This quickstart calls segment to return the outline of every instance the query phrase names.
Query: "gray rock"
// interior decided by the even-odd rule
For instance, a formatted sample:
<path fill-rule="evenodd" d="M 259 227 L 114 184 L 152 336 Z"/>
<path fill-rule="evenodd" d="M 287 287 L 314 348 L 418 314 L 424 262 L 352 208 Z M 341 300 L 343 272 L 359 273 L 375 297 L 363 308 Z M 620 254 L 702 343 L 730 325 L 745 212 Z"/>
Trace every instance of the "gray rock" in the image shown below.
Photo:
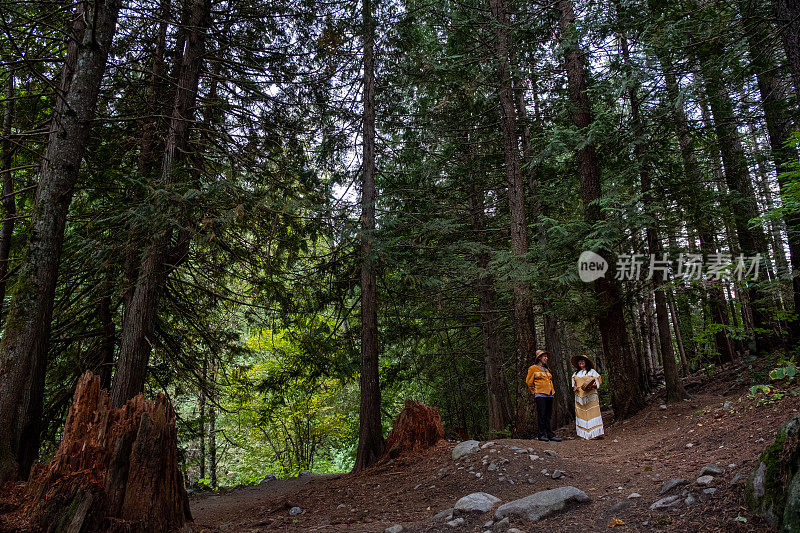
<path fill-rule="evenodd" d="M 702 494 L 709 495 L 713 494 L 716 492 L 716 488 L 712 487 L 708 487 L 702 491 L 704 493 Z"/>
<path fill-rule="evenodd" d="M 745 476 L 743 473 L 739 472 L 732 478 L 731 483 L 733 485 L 737 485 L 745 481 Z"/>
<path fill-rule="evenodd" d="M 270 473 L 265 475 L 264 479 L 262 480 L 260 484 L 263 484 L 272 482 L 277 480 L 276 476 L 274 476 L 274 475 Z"/>
<path fill-rule="evenodd" d="M 463 525 L 465 521 L 464 518 L 459 517 L 453 520 L 447 522 L 447 525 L 451 527 L 459 527 Z"/>
<path fill-rule="evenodd" d="M 671 479 L 663 483 L 660 488 L 660 494 L 665 494 L 671 491 L 675 488 L 684 485 L 688 482 L 679 478 L 674 478 L 676 479 Z"/>
<path fill-rule="evenodd" d="M 659 409 L 663 411 L 667 410 L 667 405 L 663 404 L 662 404 L 660 406 L 659 404 Z"/>
<path fill-rule="evenodd" d="M 486 522 L 483 527 L 486 528 L 490 528 L 496 523 L 492 520 L 490 520 Z"/>
<path fill-rule="evenodd" d="M 493 462 L 489 463 L 487 470 L 490 471 L 494 471 L 498 469 L 498 466 L 496 462 L 492 461 Z"/>
<path fill-rule="evenodd" d="M 641 498 L 641 495 L 638 493 L 634 492 L 629 495 L 628 498 L 631 499 Z"/>
<path fill-rule="evenodd" d="M 702 486 L 706 486 L 710 485 L 714 478 L 714 476 L 710 475 L 704 475 L 699 477 L 696 481 L 697 484 Z"/>
<path fill-rule="evenodd" d="M 415 490 L 419 489 L 422 485 L 421 483 L 416 485 L 415 485 L 413 489 L 414 490 Z"/>
<path fill-rule="evenodd" d="M 532 461 L 538 460 L 540 458 L 539 456 L 534 454 L 535 455 L 529 455 L 529 459 Z"/>
<path fill-rule="evenodd" d="M 437 476 L 438 478 L 442 478 L 443 477 L 449 473 L 449 469 L 445 467 L 438 470 Z"/>
<path fill-rule="evenodd" d="M 696 503 L 697 499 L 692 494 L 688 494 L 690 495 L 687 495 L 684 501 L 685 505 L 690 506 Z"/>
<path fill-rule="evenodd" d="M 544 453 L 549 456 L 554 457 L 559 457 L 556 451 L 552 450 L 544 450 Z"/>
<path fill-rule="evenodd" d="M 389 527 L 387 527 L 384 531 L 384 533 L 400 533 L 405 530 L 403 526 L 399 524 L 396 524 Z"/>
<path fill-rule="evenodd" d="M 729 410 L 731 409 L 733 405 L 732 402 L 728 401 L 727 401 L 725 403 L 724 401 L 723 408 L 725 410 Z"/>
<path fill-rule="evenodd" d="M 457 501 L 453 509 L 453 516 L 455 517 L 472 513 L 484 513 L 492 509 L 494 505 L 502 500 L 490 494 L 483 492 L 476 492 L 463 497 Z"/>
<path fill-rule="evenodd" d="M 310 471 L 306 470 L 301 470 L 298 476 L 299 477 L 304 477 L 312 475 L 312 474 Z"/>
<path fill-rule="evenodd" d="M 485 449 L 490 447 L 494 445 L 496 443 L 493 441 L 489 441 L 480 446 L 481 449 Z"/>
<path fill-rule="evenodd" d="M 565 476 L 565 472 L 557 469 L 553 471 L 552 476 L 551 474 L 552 479 L 559 479 Z"/>
<path fill-rule="evenodd" d="M 657 501 L 650 506 L 650 510 L 656 510 L 671 507 L 680 503 L 681 496 L 677 495 L 668 496 Z"/>
<path fill-rule="evenodd" d="M 523 531 L 517 528 L 511 528 L 506 532 L 509 533 L 524 533 Z"/>
<path fill-rule="evenodd" d="M 337 506 L 337 509 L 342 509 L 347 507 L 346 505 L 342 503 Z"/>
<path fill-rule="evenodd" d="M 541 491 L 520 499 L 501 505 L 494 514 L 495 520 L 500 520 L 506 517 L 519 516 L 531 521 L 537 521 L 550 514 L 564 509 L 568 504 L 589 502 L 590 498 L 586 493 L 572 486 L 568 486 L 555 489 Z"/>
<path fill-rule="evenodd" d="M 437 513 L 433 516 L 432 520 L 437 521 L 445 520 L 450 521 L 453 517 L 453 508 L 448 508 Z"/>
<path fill-rule="evenodd" d="M 706 475 L 717 476 L 723 474 L 723 468 L 715 464 L 708 464 L 703 467 L 699 472 L 698 476 L 702 476 Z"/>
<path fill-rule="evenodd" d="M 298 515 L 302 513 L 303 512 L 301 508 L 299 507 L 293 507 L 289 510 L 289 514 L 292 516 Z"/>
<path fill-rule="evenodd" d="M 480 448 L 479 446 L 479 442 L 475 440 L 469 440 L 461 442 L 455 446 L 452 452 L 452 459 L 457 460 L 469 454 L 477 452 Z"/>

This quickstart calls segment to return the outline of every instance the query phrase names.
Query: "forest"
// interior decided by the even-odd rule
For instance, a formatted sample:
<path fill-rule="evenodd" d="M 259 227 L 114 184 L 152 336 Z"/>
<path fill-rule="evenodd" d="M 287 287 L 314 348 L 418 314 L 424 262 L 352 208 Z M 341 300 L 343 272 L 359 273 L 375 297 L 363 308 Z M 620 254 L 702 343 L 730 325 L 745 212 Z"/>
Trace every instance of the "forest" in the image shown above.
<path fill-rule="evenodd" d="M 137 396 L 165 395 L 175 412 L 177 466 L 186 485 L 200 490 L 260 483 L 267 475 L 361 471 L 381 460 L 392 421 L 410 398 L 438 408 L 448 438 L 535 438 L 536 411 L 524 378 L 538 348 L 549 351 L 555 389 L 554 427 L 574 421 L 571 356 L 588 353 L 605 381 L 599 401 L 617 422 L 636 415 L 655 392 L 671 405 L 689 398 L 684 379 L 747 361 L 795 369 L 800 328 L 800 6 L 794 0 L 438 0 L 346 0 L 282 2 L 239 0 L 4 0 L 0 5 L 0 101 L 2 106 L 0 276 L 0 482 L 22 479 L 55 456 L 81 375 L 92 371 L 116 408 Z"/>

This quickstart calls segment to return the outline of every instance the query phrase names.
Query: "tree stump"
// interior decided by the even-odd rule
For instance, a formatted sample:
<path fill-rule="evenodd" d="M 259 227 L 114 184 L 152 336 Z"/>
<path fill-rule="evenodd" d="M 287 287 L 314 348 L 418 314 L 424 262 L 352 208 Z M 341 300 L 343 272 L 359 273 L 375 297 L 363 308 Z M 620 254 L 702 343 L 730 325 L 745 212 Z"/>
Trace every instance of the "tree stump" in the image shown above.
<path fill-rule="evenodd" d="M 397 457 L 402 454 L 418 452 L 433 446 L 444 438 L 444 430 L 438 408 L 429 406 L 421 402 L 407 400 L 404 408 L 394 421 L 392 429 L 387 438 L 384 459 Z"/>
<path fill-rule="evenodd" d="M 177 466 L 177 442 L 174 411 L 168 399 L 160 392 L 154 401 L 148 401 L 141 393 L 120 408 L 112 408 L 108 392 L 100 388 L 100 377 L 87 372 L 79 380 L 64 428 L 63 439 L 53 460 L 33 473 L 27 489 L 26 513 L 34 527 L 38 526 L 47 531 L 150 531 L 165 532 L 181 528 L 191 517 L 187 494 Z"/>

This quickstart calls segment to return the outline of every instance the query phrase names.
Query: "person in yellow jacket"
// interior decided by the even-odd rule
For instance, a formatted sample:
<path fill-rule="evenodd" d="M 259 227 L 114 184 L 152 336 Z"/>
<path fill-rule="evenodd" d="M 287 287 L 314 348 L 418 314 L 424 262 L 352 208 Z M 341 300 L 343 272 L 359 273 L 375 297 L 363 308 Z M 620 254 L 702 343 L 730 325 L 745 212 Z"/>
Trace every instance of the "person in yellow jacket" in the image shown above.
<path fill-rule="evenodd" d="M 537 411 L 538 439 L 542 441 L 551 441 L 560 442 L 562 439 L 556 436 L 551 429 L 551 420 L 554 395 L 554 390 L 551 373 L 547 366 L 549 356 L 549 352 L 542 350 L 536 350 L 535 364 L 529 367 L 526 379 L 526 383 L 531 391 L 534 395 Z"/>

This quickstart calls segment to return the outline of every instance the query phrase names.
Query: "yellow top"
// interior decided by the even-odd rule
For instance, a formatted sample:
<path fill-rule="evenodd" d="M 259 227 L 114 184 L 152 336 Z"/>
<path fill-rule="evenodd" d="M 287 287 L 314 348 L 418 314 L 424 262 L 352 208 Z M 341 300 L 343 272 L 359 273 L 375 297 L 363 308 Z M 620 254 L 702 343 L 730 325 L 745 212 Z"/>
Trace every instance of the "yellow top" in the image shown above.
<path fill-rule="evenodd" d="M 554 389 L 552 381 L 552 376 L 549 370 L 536 364 L 529 367 L 526 379 L 526 383 L 533 394 L 540 393 L 552 395 L 554 394 Z"/>

